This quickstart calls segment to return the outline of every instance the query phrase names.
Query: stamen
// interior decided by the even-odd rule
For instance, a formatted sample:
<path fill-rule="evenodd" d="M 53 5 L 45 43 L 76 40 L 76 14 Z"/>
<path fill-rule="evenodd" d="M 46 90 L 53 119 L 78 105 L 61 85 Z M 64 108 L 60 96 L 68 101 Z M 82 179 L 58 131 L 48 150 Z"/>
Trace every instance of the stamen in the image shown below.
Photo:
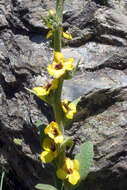
<path fill-rule="evenodd" d="M 58 70 L 62 69 L 63 67 L 62 63 L 57 64 L 55 65 L 55 69 Z"/>
<path fill-rule="evenodd" d="M 53 143 L 51 149 L 54 153 L 56 149 L 56 148 L 54 144 Z"/>
<path fill-rule="evenodd" d="M 68 175 L 69 174 L 72 174 L 73 172 L 73 170 L 71 168 L 67 170 Z"/>
<path fill-rule="evenodd" d="M 63 104 L 64 108 L 65 107 L 67 111 L 72 110 L 67 106 L 70 104 L 66 104 L 64 101 Z"/>
<path fill-rule="evenodd" d="M 53 129 L 53 132 L 54 136 L 58 136 L 58 132 L 57 129 Z"/>
<path fill-rule="evenodd" d="M 46 91 L 48 91 L 48 89 L 53 85 L 50 83 L 48 83 L 45 88 L 46 88 Z"/>

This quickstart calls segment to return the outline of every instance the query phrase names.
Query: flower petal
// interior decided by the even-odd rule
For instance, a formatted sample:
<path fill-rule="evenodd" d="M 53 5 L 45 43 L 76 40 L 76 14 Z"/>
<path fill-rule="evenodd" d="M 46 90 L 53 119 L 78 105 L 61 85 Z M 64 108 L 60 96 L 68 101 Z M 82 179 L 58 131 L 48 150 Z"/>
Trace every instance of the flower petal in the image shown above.
<path fill-rule="evenodd" d="M 50 75 L 53 75 L 54 71 L 52 67 L 52 64 L 51 64 L 47 66 L 47 69 Z"/>
<path fill-rule="evenodd" d="M 74 162 L 74 169 L 79 170 L 79 161 L 75 159 Z"/>
<path fill-rule="evenodd" d="M 37 87 L 33 88 L 33 90 L 38 97 L 41 97 L 47 95 L 47 93 L 45 89 L 46 88 L 40 87 Z"/>
<path fill-rule="evenodd" d="M 48 40 L 53 34 L 53 30 L 49 30 L 48 35 L 47 33 L 46 37 Z"/>
<path fill-rule="evenodd" d="M 68 119 L 73 119 L 73 115 L 74 115 L 73 111 L 69 111 L 65 114 Z"/>
<path fill-rule="evenodd" d="M 55 65 L 57 65 L 57 63 L 53 61 L 53 63 L 49 65 L 48 65 L 47 69 L 50 75 L 52 76 L 52 75 L 57 79 L 61 77 L 65 72 L 65 69 L 64 68 L 60 69 L 56 70 L 58 69 L 55 69 Z"/>
<path fill-rule="evenodd" d="M 74 103 L 70 103 L 68 106 L 72 111 L 73 109 L 73 113 L 76 113 L 76 105 Z"/>
<path fill-rule="evenodd" d="M 52 139 L 51 139 L 47 137 L 47 138 L 44 139 L 42 145 L 43 149 L 47 151 L 50 151 L 52 147 Z"/>
<path fill-rule="evenodd" d="M 52 133 L 50 125 L 49 125 L 44 129 L 44 133 L 48 135 L 51 139 L 54 139 L 54 134 Z"/>
<path fill-rule="evenodd" d="M 54 139 L 55 143 L 58 144 L 58 143 L 61 144 L 62 143 L 64 139 L 63 135 L 60 135 L 55 138 Z"/>
<path fill-rule="evenodd" d="M 60 52 L 55 52 L 54 55 L 54 61 L 57 62 L 57 63 L 65 61 L 64 60 L 64 55 Z"/>
<path fill-rule="evenodd" d="M 75 169 L 71 175 L 69 175 L 68 180 L 72 185 L 76 185 L 78 182 L 80 178 L 79 172 L 76 170 Z"/>
<path fill-rule="evenodd" d="M 64 68 L 67 70 L 71 71 L 73 69 L 73 65 L 74 59 L 73 58 L 69 58 L 65 60 L 64 63 Z"/>
<path fill-rule="evenodd" d="M 73 170 L 74 166 L 74 164 L 73 162 L 70 158 L 66 158 L 65 163 L 67 170 L 71 170 L 69 169 Z"/>
<path fill-rule="evenodd" d="M 71 34 L 67 31 L 65 32 L 63 32 L 63 37 L 69 40 L 70 38 L 72 41 L 72 37 Z"/>
<path fill-rule="evenodd" d="M 52 83 L 52 85 L 51 89 L 53 90 L 57 89 L 59 82 L 59 80 L 58 79 L 54 79 Z"/>
<path fill-rule="evenodd" d="M 52 152 L 44 151 L 41 153 L 41 158 L 42 162 L 47 163 L 53 162 L 52 161 L 54 158 L 54 156 Z"/>

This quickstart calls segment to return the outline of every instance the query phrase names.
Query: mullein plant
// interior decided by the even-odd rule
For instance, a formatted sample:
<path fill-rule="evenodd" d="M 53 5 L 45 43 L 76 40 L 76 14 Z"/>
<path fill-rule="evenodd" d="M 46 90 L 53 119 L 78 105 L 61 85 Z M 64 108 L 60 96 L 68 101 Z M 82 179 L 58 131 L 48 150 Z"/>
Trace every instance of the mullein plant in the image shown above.
<path fill-rule="evenodd" d="M 39 120 L 38 124 L 40 131 L 41 144 L 42 148 L 42 152 L 40 158 L 43 163 L 52 163 L 54 170 L 53 178 L 54 176 L 54 186 L 46 184 L 38 184 L 34 187 L 37 189 L 44 190 L 68 190 L 77 189 L 77 190 L 82 188 L 80 182 L 86 178 L 88 171 L 93 159 L 93 146 L 91 142 L 88 142 L 82 145 L 80 152 L 72 158 L 66 156 L 66 150 L 68 146 L 70 149 L 73 144 L 72 138 L 65 135 L 64 132 L 65 128 L 71 123 L 73 122 L 73 119 L 76 112 L 76 107 L 79 101 L 80 101 L 80 97 L 70 103 L 67 99 L 61 100 L 61 96 L 62 88 L 64 80 L 72 79 L 78 67 L 79 61 L 75 67 L 73 66 L 74 59 L 72 58 L 65 59 L 63 53 L 61 53 L 61 50 L 64 38 L 71 41 L 72 37 L 68 31 L 64 32 L 62 26 L 63 14 L 63 10 L 64 0 L 56 0 L 56 10 L 53 9 L 48 11 L 47 17 L 41 16 L 44 22 L 49 29 L 49 31 L 46 37 L 50 40 L 53 45 L 54 55 L 52 63 L 47 66 L 47 70 L 52 79 L 43 86 L 35 87 L 31 90 L 27 88 L 27 89 L 39 98 L 52 106 L 54 112 L 55 118 L 51 123 L 47 126 L 40 121 Z"/>

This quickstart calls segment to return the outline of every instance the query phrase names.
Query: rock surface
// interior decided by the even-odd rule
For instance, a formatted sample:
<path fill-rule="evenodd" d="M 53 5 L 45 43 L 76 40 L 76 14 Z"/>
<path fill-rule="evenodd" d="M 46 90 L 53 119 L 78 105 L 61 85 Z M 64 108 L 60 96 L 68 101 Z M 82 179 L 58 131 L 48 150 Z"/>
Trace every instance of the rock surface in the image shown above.
<path fill-rule="evenodd" d="M 75 139 L 76 144 L 73 151 L 73 154 L 79 151 L 81 144 L 86 141 L 93 141 L 95 152 L 94 161 L 89 174 L 84 184 L 85 190 L 123 190 L 127 189 L 127 101 L 127 7 L 127 0 L 93 0 L 89 1 L 75 0 L 65 0 L 64 21 L 63 27 L 71 32 L 73 37 L 72 41 L 66 42 L 66 47 L 62 50 L 66 57 L 74 57 L 76 63 L 80 57 L 79 69 L 75 77 L 71 80 L 65 81 L 62 95 L 70 100 L 83 96 L 78 106 L 78 112 L 75 118 L 73 126 L 65 132 L 69 135 L 72 135 Z M 51 62 L 53 54 L 52 49 L 48 47 L 48 42 L 45 37 L 48 31 L 41 19 L 40 14 L 46 15 L 49 8 L 55 7 L 54 1 L 46 0 L 1 0 L 0 3 L 0 165 L 6 172 L 6 176 L 3 190 L 34 190 L 34 186 L 38 183 L 52 183 L 51 172 L 48 172 L 50 168 L 42 164 L 39 158 L 41 151 L 39 139 L 39 132 L 36 126 L 37 119 L 40 119 L 47 124 L 53 119 L 52 109 L 44 103 L 26 91 L 24 87 L 32 88 L 45 82 L 48 78 L 48 74 L 45 67 Z"/>

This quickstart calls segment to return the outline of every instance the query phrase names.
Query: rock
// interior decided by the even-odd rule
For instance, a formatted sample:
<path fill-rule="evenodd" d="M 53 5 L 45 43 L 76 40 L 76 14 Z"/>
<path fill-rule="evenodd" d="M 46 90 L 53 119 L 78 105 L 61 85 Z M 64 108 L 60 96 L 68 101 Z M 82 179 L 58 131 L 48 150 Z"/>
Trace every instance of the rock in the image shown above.
<path fill-rule="evenodd" d="M 66 0 L 64 10 L 64 30 L 70 30 L 73 37 L 73 41 L 66 41 L 66 45 L 63 51 L 65 58 L 72 57 L 75 59 L 74 66 L 80 58 L 78 71 L 73 79 L 64 82 L 62 98 L 67 98 L 71 101 L 80 96 L 82 97 L 78 107 L 78 111 L 74 119 L 73 125 L 66 130 L 66 134 L 72 135 L 75 140 L 75 145 L 72 151 L 72 155 L 78 152 L 83 142 L 90 141 L 94 143 L 95 154 L 94 161 L 89 174 L 84 184 L 85 189 L 104 190 L 123 190 L 127 189 L 127 169 L 126 165 L 127 159 L 127 145 L 126 140 L 127 120 L 127 43 L 127 26 L 126 22 L 127 18 L 127 2 L 122 0 L 121 1 L 109 0 L 102 1 L 96 0 L 88 1 Z M 33 190 L 37 183 L 52 183 L 52 167 L 41 163 L 40 158 L 41 148 L 39 140 L 39 132 L 36 126 L 37 120 L 40 120 L 47 124 L 54 119 L 53 115 L 52 108 L 25 90 L 24 86 L 30 88 L 45 84 L 49 77 L 46 67 L 52 61 L 53 55 L 53 51 L 48 45 L 45 35 L 48 31 L 40 17 L 41 14 L 46 15 L 49 8 L 55 7 L 55 1 L 43 0 L 12 0 L 1 0 L 0 5 L 0 167 L 4 168 L 6 175 L 5 181 L 3 189 L 16 190 Z M 17 143 L 16 139 L 21 142 Z"/>

